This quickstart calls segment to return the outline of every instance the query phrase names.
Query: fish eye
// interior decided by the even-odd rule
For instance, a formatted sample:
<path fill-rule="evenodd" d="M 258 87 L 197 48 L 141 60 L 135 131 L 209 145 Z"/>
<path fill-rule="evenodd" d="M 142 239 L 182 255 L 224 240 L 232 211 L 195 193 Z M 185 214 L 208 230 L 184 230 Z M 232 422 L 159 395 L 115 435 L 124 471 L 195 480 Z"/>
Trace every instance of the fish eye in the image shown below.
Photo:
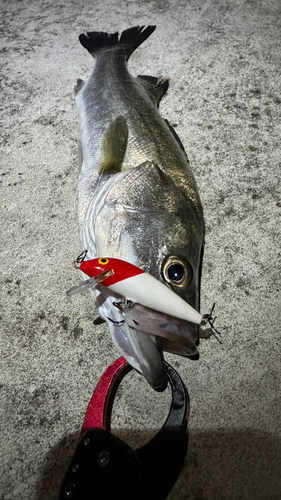
<path fill-rule="evenodd" d="M 183 265 L 178 263 L 173 263 L 175 264 L 171 264 L 167 270 L 167 273 L 170 280 L 173 281 L 179 282 L 183 279 L 185 272 L 184 266 Z"/>
<path fill-rule="evenodd" d="M 190 280 L 191 278 L 191 271 L 190 267 L 186 261 L 176 256 L 170 256 L 165 262 L 162 270 L 163 276 L 166 282 L 172 285 L 184 287 Z"/>
<path fill-rule="evenodd" d="M 109 260 L 106 258 L 100 258 L 98 261 L 99 264 L 104 265 L 108 264 Z"/>

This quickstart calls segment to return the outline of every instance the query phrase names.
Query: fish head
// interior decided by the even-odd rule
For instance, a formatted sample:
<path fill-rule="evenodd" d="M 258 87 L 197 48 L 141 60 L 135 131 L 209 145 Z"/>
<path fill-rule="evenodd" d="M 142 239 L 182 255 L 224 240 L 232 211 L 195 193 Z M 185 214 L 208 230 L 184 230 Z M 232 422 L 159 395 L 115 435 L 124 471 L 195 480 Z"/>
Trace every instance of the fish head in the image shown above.
<path fill-rule="evenodd" d="M 204 235 L 203 213 L 197 208 L 188 194 L 188 185 L 186 192 L 179 188 L 171 177 L 167 175 L 154 163 L 148 161 L 136 167 L 129 169 L 115 176 L 105 184 L 90 206 L 84 226 L 85 244 L 88 248 L 95 245 L 96 256 L 105 255 L 125 260 L 139 267 L 164 283 L 185 300 L 193 307 L 199 308 L 199 292 L 200 268 Z"/>
<path fill-rule="evenodd" d="M 179 188 L 173 179 L 152 162 L 148 161 L 140 165 L 110 177 L 107 182 L 103 183 L 99 191 L 92 200 L 85 218 L 83 228 L 83 246 L 89 249 L 89 259 L 104 255 L 124 260 L 139 267 L 164 283 L 193 307 L 198 310 L 199 298 L 200 265 L 204 235 L 203 213 L 196 206 L 186 192 Z M 108 323 L 115 344 L 120 346 L 121 336 L 123 344 L 125 336 L 129 340 L 129 331 L 133 331 L 132 325 L 119 323 L 124 320 L 124 315 L 114 307 L 113 303 L 117 299 L 109 297 L 108 292 L 102 307 L 102 300 L 100 296 L 101 314 L 105 319 L 112 318 L 118 327 L 114 328 L 114 323 Z M 140 331 L 134 331 L 134 348 L 128 347 L 127 360 L 130 352 L 130 363 L 144 373 L 140 358 L 147 358 L 147 350 L 138 355 L 135 365 L 131 362 L 141 341 Z M 158 361 L 154 363 L 153 358 L 159 349 L 153 337 L 145 336 L 147 344 L 150 337 L 150 362 L 146 370 L 153 380 L 153 365 L 160 366 Z M 199 342 L 193 331 L 194 345 Z M 160 385 L 160 374 L 156 384 Z M 115 338 L 118 330 L 119 340 Z M 198 351 L 194 348 L 192 355 Z"/>
<path fill-rule="evenodd" d="M 198 214 L 192 212 L 193 208 L 191 201 L 179 196 L 176 200 L 182 202 L 182 209 L 177 212 L 168 212 L 163 216 L 155 218 L 155 233 L 151 236 L 150 245 L 145 254 L 143 249 L 139 259 L 143 261 L 147 262 L 148 272 L 164 283 L 195 309 L 199 311 L 200 297 L 200 276 L 203 241 L 203 233 Z M 157 255 L 154 255 L 153 248 L 157 242 Z"/>

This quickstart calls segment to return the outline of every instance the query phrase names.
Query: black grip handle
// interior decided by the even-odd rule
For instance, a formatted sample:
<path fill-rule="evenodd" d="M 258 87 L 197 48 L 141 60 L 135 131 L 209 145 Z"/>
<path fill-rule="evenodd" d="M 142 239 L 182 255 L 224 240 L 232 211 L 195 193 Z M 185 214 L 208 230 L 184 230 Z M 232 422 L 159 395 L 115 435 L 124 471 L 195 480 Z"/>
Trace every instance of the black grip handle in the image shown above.
<path fill-rule="evenodd" d="M 186 387 L 177 372 L 168 363 L 162 362 L 172 390 L 172 400 L 168 416 L 163 426 L 158 433 L 149 443 L 138 449 L 134 450 L 127 444 L 104 428 L 96 428 L 88 429 L 82 436 L 61 487 L 60 500 L 72 499 L 77 500 L 110 500 L 122 498 L 122 500 L 164 500 L 171 490 L 182 468 L 188 447 L 188 429 L 187 422 L 189 397 Z M 107 386 L 112 398 L 111 405 L 108 404 L 108 397 L 104 407 L 104 421 L 108 421 L 107 412 L 111 412 L 111 408 L 118 385 L 124 375 L 128 372 L 128 367 L 125 363 L 118 371 L 118 377 L 112 375 L 112 383 Z"/>

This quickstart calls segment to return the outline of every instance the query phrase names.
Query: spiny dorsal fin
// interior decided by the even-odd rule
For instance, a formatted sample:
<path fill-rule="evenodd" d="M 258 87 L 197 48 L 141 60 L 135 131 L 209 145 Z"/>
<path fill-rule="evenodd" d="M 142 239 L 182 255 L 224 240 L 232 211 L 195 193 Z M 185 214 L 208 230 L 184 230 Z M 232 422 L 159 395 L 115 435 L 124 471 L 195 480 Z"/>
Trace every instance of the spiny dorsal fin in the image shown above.
<path fill-rule="evenodd" d="M 158 78 L 150 76 L 144 75 L 138 75 L 138 80 L 148 93 L 154 104 L 158 107 L 161 100 L 167 91 L 169 86 L 169 81 L 168 79 Z"/>
<path fill-rule="evenodd" d="M 137 26 L 128 29 L 122 32 L 119 40 L 118 37 L 118 32 L 113 34 L 109 34 L 104 32 L 87 32 L 87 37 L 84 33 L 79 36 L 80 43 L 96 58 L 98 54 L 102 49 L 117 45 L 124 47 L 126 51 L 126 59 L 128 60 L 133 51 L 141 44 L 152 34 L 156 27 L 156 26 Z"/>
<path fill-rule="evenodd" d="M 128 129 L 126 121 L 127 120 L 121 115 L 112 121 L 106 130 L 105 133 L 102 144 L 101 159 L 100 163 L 99 174 L 105 174 L 105 175 L 117 173 L 121 171 L 122 165 L 124 158 L 126 150 L 128 139 Z"/>

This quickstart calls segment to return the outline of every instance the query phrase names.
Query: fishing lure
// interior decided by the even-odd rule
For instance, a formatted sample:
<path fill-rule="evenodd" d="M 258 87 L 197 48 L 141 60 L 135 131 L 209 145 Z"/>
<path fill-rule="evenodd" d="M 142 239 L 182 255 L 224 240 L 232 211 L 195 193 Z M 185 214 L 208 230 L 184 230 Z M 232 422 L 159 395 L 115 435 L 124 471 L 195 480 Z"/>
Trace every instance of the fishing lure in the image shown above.
<path fill-rule="evenodd" d="M 79 269 L 90 277 L 88 280 L 84 281 L 68 290 L 66 295 L 71 295 L 84 292 L 90 288 L 94 288 L 100 284 L 107 287 L 115 293 L 125 298 L 125 300 L 133 303 L 137 303 L 155 310 L 198 325 L 202 322 L 203 316 L 169 288 L 151 275 L 134 265 L 120 259 L 103 257 L 89 260 L 84 260 L 86 253 L 84 251 L 75 262 L 74 266 Z"/>

